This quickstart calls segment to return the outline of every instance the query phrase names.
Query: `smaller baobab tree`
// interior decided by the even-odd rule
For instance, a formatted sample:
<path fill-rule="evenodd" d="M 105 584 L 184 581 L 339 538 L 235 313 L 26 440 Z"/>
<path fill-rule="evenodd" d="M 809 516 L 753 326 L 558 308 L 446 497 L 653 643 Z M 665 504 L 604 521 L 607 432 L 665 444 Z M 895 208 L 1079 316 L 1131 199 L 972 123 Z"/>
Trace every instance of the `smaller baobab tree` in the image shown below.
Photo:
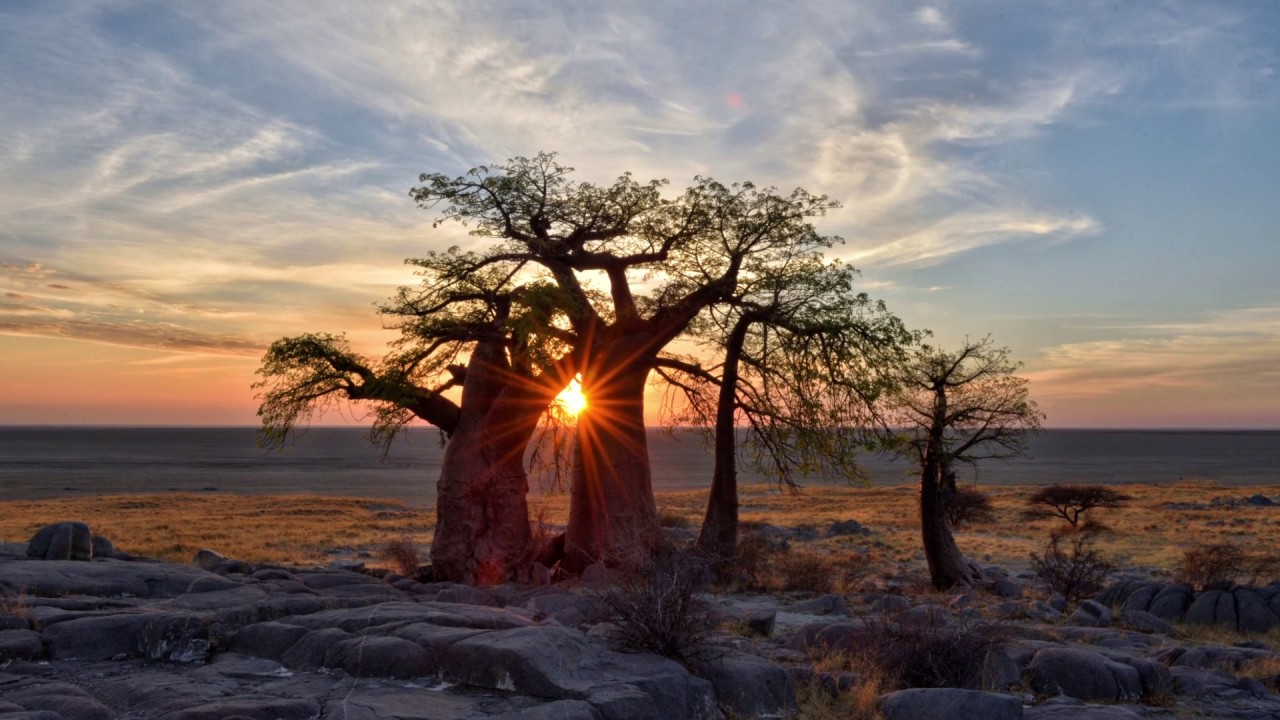
<path fill-rule="evenodd" d="M 958 584 L 972 584 L 979 576 L 959 550 L 945 514 L 947 498 L 955 491 L 955 466 L 990 459 L 1005 459 L 1025 454 L 1028 434 L 1039 430 L 1043 416 L 1028 394 L 1027 380 L 1014 374 L 1021 366 L 1009 359 L 1009 349 L 994 346 L 989 336 L 977 341 L 967 340 L 956 351 L 921 344 L 884 411 L 886 427 L 901 454 L 916 461 L 920 470 L 920 517 L 924 549 L 934 587 L 942 591 Z"/>
<path fill-rule="evenodd" d="M 701 330 L 703 342 L 723 350 L 713 403 L 689 402 L 689 409 L 706 415 L 686 418 L 714 430 L 714 467 L 706 514 L 697 543 L 701 553 L 723 561 L 735 556 L 738 526 L 737 464 L 740 455 L 785 487 L 796 488 L 797 478 L 815 475 L 853 479 L 859 476 L 858 458 L 877 444 L 870 417 L 884 372 L 901 359 L 912 336 L 883 304 L 853 290 L 858 271 L 835 262 L 826 262 L 812 249 L 751 275 L 738 294 L 713 309 Z"/>

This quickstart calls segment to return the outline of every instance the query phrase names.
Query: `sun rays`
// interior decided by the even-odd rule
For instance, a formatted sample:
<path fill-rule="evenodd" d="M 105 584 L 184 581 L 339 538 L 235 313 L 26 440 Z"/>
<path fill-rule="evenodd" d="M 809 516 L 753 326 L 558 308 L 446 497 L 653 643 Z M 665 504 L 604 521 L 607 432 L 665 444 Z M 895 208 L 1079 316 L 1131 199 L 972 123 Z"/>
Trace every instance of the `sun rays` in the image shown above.
<path fill-rule="evenodd" d="M 559 412 L 570 419 L 575 418 L 588 407 L 588 399 L 583 392 L 579 379 L 575 378 L 556 398 L 554 402 Z"/>

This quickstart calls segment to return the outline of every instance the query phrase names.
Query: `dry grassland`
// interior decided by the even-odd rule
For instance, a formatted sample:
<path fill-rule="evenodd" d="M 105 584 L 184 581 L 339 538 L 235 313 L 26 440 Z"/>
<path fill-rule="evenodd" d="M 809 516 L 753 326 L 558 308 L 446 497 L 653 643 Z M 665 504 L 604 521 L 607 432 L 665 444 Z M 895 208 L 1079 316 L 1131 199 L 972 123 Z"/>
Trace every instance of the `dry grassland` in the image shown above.
<path fill-rule="evenodd" d="M 395 501 L 313 496 L 242 496 L 211 493 L 90 497 L 0 503 L 0 538 L 12 542 L 25 541 L 38 527 L 59 520 L 82 520 L 125 552 L 185 562 L 200 548 L 208 547 L 234 558 L 250 561 L 301 564 L 327 563 L 335 555 L 377 554 L 390 541 L 404 541 L 426 550 L 434 528 L 434 511 L 411 508 Z M 1167 502 L 1211 504 L 1217 498 L 1244 499 L 1255 493 L 1273 496 L 1280 492 L 1276 486 L 1224 487 L 1203 482 L 1166 485 L 1125 485 L 1118 488 L 1135 497 L 1127 509 L 1096 511 L 1093 517 L 1112 529 L 1098 535 L 1098 546 L 1121 566 L 1175 570 L 1186 548 L 1208 543 L 1232 543 L 1249 553 L 1275 554 L 1274 539 L 1280 532 L 1280 507 L 1235 506 L 1190 510 L 1164 508 Z M 875 542 L 877 557 L 904 570 L 921 566 L 915 490 L 910 487 L 808 487 L 799 492 L 780 492 L 764 486 L 748 486 L 741 490 L 741 520 L 785 527 L 811 526 L 821 534 L 836 520 L 854 519 L 875 531 L 872 536 L 824 537 L 806 545 L 839 558 Z M 994 501 L 997 519 L 994 523 L 958 529 L 956 537 L 963 551 L 978 559 L 1015 568 L 1027 565 L 1029 553 L 1041 550 L 1049 533 L 1061 524 L 1051 520 L 1026 521 L 1020 516 L 1031 487 L 982 486 Z M 695 533 L 706 504 L 704 491 L 661 494 L 657 499 L 669 525 L 683 518 Z M 565 495 L 531 496 L 531 515 L 551 533 L 564 526 L 569 501 Z"/>
<path fill-rule="evenodd" d="M 392 539 L 404 539 L 427 548 L 434 530 L 435 512 L 411 509 L 396 501 L 314 496 L 252 496 L 206 493 L 198 494 L 132 495 L 0 502 L 0 539 L 23 543 L 39 528 L 53 521 L 76 520 L 87 522 L 95 534 L 105 536 L 124 552 L 185 563 L 201 548 L 211 548 L 231 558 L 258 563 L 280 563 L 300 565 L 326 564 L 336 555 L 348 556 L 380 548 Z"/>

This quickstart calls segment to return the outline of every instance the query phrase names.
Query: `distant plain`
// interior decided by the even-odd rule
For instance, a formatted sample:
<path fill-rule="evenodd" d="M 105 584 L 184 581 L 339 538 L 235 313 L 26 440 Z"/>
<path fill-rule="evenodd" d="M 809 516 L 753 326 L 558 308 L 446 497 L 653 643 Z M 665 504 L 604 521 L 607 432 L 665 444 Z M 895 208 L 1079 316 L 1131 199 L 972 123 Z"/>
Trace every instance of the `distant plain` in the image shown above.
<path fill-rule="evenodd" d="M 415 428 L 383 458 L 379 449 L 369 446 L 359 428 L 312 428 L 280 452 L 255 448 L 253 428 L 94 428 L 0 427 L 0 500 L 72 497 L 123 493 L 230 492 L 242 494 L 304 494 L 395 499 L 415 508 L 433 505 L 443 449 L 437 431 Z M 1031 439 L 1028 458 L 983 463 L 968 479 L 984 486 L 1066 483 L 1168 483 L 1193 480 L 1232 485 L 1280 485 L 1280 431 L 1114 431 L 1053 429 Z M 660 492 L 705 489 L 711 473 L 711 458 L 695 433 L 679 432 L 673 437 L 654 429 L 649 435 L 655 489 Z M 862 460 L 873 486 L 912 483 L 910 463 L 867 454 Z M 770 482 L 768 478 L 744 464 L 739 473 L 743 484 Z M 844 485 L 844 479 L 808 478 L 804 484 Z M 535 477 L 531 484 L 534 493 L 551 488 L 549 480 Z"/>

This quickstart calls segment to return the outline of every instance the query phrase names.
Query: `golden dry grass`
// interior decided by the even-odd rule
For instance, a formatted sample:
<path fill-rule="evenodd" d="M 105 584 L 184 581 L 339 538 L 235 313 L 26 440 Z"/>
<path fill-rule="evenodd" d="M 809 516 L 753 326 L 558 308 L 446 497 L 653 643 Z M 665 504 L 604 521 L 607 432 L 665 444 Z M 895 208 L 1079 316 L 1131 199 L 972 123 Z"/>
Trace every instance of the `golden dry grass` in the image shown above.
<path fill-rule="evenodd" d="M 1241 632 L 1234 627 L 1221 624 L 1197 624 L 1175 623 L 1176 636 L 1182 641 L 1208 645 L 1233 646 L 1245 641 L 1261 641 L 1273 647 L 1280 647 L 1280 627 L 1274 628 L 1265 633 L 1249 632 Z"/>
<path fill-rule="evenodd" d="M 393 539 L 424 545 L 430 542 L 435 523 L 434 512 L 412 509 L 396 501 L 310 496 L 248 496 L 221 494 L 166 494 L 64 498 L 64 499 L 0 502 L 0 538 L 13 542 L 26 541 L 37 529 L 51 522 L 70 520 L 87 521 L 94 533 L 110 539 L 119 549 L 134 554 L 187 563 L 200 548 L 209 548 L 235 559 L 303 565 L 328 563 L 327 551 L 338 548 L 363 549 L 375 552 Z"/>
<path fill-rule="evenodd" d="M 1231 542 L 1247 553 L 1275 553 L 1272 538 L 1280 529 L 1280 508 L 1243 506 L 1188 510 L 1167 509 L 1161 506 L 1169 502 L 1210 504 L 1216 498 L 1244 499 L 1255 493 L 1274 496 L 1280 489 L 1275 486 L 1226 487 L 1208 483 L 1179 483 L 1167 485 L 1125 485 L 1118 488 L 1135 498 L 1125 509 L 1095 511 L 1092 516 L 1110 528 L 1097 536 L 1097 546 L 1123 566 L 1139 566 L 1175 570 L 1186 549 L 1208 543 Z M 917 563 L 920 544 L 916 490 L 912 487 L 809 487 L 798 493 L 778 492 L 764 486 L 748 486 L 741 491 L 741 520 L 784 526 L 810 525 L 823 533 L 835 520 L 854 519 L 877 532 L 874 538 L 888 544 L 890 558 Z M 957 529 L 957 542 L 966 554 L 1000 564 L 1026 564 L 1030 553 L 1041 551 L 1049 533 L 1065 524 L 1058 520 L 1023 520 L 1024 500 L 1036 488 L 1025 486 L 980 486 L 994 501 L 996 522 Z M 705 506 L 705 492 L 665 494 L 660 500 L 667 512 L 684 514 L 694 523 L 699 522 Z M 821 539 L 813 545 L 837 551 L 864 544 L 867 539 L 855 536 Z"/>
<path fill-rule="evenodd" d="M 425 549 L 434 530 L 434 512 L 387 500 L 307 496 L 242 496 L 223 494 L 163 494 L 0 502 L 0 539 L 23 542 L 39 527 L 58 520 L 83 520 L 126 552 L 186 562 L 202 546 L 248 561 L 305 564 L 327 561 L 326 550 L 340 548 L 360 549 L 375 553 L 392 540 L 405 540 Z M 1170 501 L 1209 504 L 1217 497 L 1243 499 L 1255 493 L 1276 495 L 1277 486 L 1225 487 L 1208 483 L 1180 483 L 1168 485 L 1124 485 L 1121 489 L 1135 498 L 1127 509 L 1099 511 L 1094 517 L 1112 529 L 1098 535 L 1098 547 L 1121 565 L 1176 570 L 1186 549 L 1200 544 L 1229 542 L 1250 553 L 1275 553 L 1271 539 L 1280 529 L 1280 508 L 1242 506 L 1189 510 L 1166 509 L 1161 506 Z M 808 525 L 823 533 L 836 520 L 854 519 L 875 531 L 875 536 L 822 537 L 808 546 L 841 558 L 871 540 L 885 543 L 880 555 L 904 565 L 921 566 L 915 489 L 908 486 L 874 487 L 809 487 L 795 494 L 757 485 L 741 488 L 741 520 L 789 527 Z M 994 500 L 997 522 L 959 529 L 955 535 L 963 551 L 983 561 L 1014 566 L 1025 565 L 1031 552 L 1040 552 L 1049 533 L 1061 524 L 1051 520 L 1022 520 L 1023 499 L 1035 489 L 1024 486 L 980 486 Z M 682 517 L 695 532 L 705 510 L 705 491 L 660 494 L 658 501 L 669 525 L 678 525 Z M 568 515 L 567 495 L 530 497 L 531 512 L 546 533 L 560 530 Z"/>
<path fill-rule="evenodd" d="M 871 681 L 860 683 L 852 689 L 834 694 L 817 683 L 798 686 L 796 690 L 798 713 L 797 717 L 801 720 L 878 720 L 883 717 L 879 710 L 879 694 L 884 690 L 878 682 Z"/>
<path fill-rule="evenodd" d="M 1280 656 L 1272 656 L 1259 658 L 1249 661 L 1235 671 L 1240 676 L 1253 678 L 1260 681 L 1273 692 L 1280 691 Z"/>

